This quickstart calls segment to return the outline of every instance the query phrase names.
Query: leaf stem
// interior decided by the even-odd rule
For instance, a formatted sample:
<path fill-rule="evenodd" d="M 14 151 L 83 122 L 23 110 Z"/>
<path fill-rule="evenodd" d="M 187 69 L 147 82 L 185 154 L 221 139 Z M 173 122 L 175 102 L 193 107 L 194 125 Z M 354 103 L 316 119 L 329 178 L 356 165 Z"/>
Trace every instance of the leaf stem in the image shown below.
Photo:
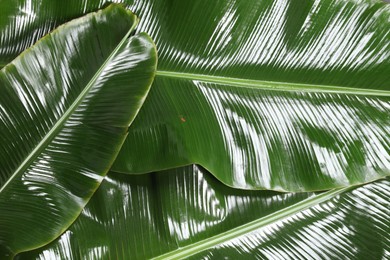
<path fill-rule="evenodd" d="M 382 90 L 358 88 L 343 87 L 337 86 L 320 85 L 310 84 L 296 83 L 282 82 L 266 81 L 247 79 L 227 77 L 210 75 L 187 73 L 158 70 L 156 74 L 157 76 L 174 78 L 207 82 L 219 84 L 224 84 L 239 87 L 279 91 L 308 92 L 327 93 L 346 94 L 378 96 L 390 96 L 390 91 Z"/>

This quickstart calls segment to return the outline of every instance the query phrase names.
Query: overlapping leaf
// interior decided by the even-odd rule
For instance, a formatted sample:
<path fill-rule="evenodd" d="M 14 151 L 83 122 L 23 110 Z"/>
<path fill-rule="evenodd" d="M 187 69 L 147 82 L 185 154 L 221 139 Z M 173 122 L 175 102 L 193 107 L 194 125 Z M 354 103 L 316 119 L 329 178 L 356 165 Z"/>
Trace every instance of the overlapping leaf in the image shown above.
<path fill-rule="evenodd" d="M 247 188 L 266 188 L 282 190 L 305 190 L 322 189 L 369 181 L 389 174 L 389 106 L 390 53 L 389 7 L 379 1 L 357 0 L 291 1 L 194 1 L 189 3 L 177 0 L 157 1 L 136 0 L 129 8 L 140 15 L 141 21 L 140 31 L 148 31 L 156 41 L 161 55 L 158 75 L 152 92 L 136 123 L 130 129 L 130 137 L 114 170 L 129 173 L 137 173 L 197 162 L 211 170 L 219 179 L 232 186 Z M 184 212 L 173 219 L 166 244 L 161 239 L 152 255 L 166 257 L 182 257 L 196 254 L 194 258 L 232 256 L 298 258 L 308 256 L 327 257 L 323 253 L 333 252 L 335 257 L 387 257 L 389 253 L 388 221 L 384 216 L 389 213 L 389 181 L 383 180 L 348 192 L 332 191 L 309 199 L 290 208 L 277 210 L 275 215 L 261 215 L 257 221 L 230 231 L 225 228 L 243 225 L 245 221 L 230 226 L 223 221 L 210 221 L 207 231 L 222 222 L 223 236 L 212 236 L 208 241 L 197 237 L 206 222 L 188 222 Z M 130 200 L 118 186 L 128 191 L 131 184 L 125 177 L 112 173 L 111 189 L 105 193 L 124 197 L 122 207 L 130 210 L 118 210 L 122 216 L 102 210 L 91 202 L 90 207 L 102 212 L 91 214 L 86 209 L 76 223 L 60 239 L 39 254 L 41 258 L 81 256 L 145 256 L 146 248 L 157 243 L 154 235 L 142 237 L 140 231 L 156 231 L 158 220 L 145 224 L 120 224 L 116 231 L 111 221 L 121 222 L 138 214 L 138 218 L 152 215 L 149 205 L 142 212 L 139 200 L 147 201 L 147 186 L 157 187 L 158 183 L 145 181 L 152 176 L 129 177 L 142 185 Z M 49 14 L 53 26 L 66 17 Z M 92 241 L 90 232 L 93 228 L 101 233 Z M 122 240 L 113 239 L 109 229 L 121 235 Z M 140 245 L 130 252 L 129 240 Z M 79 14 L 94 1 L 86 1 Z M 198 200 L 207 200 L 207 193 L 203 193 Z M 237 206 L 237 212 L 251 209 Z M 78 234 L 72 233 L 79 224 Z M 93 201 L 104 201 L 97 196 Z M 250 214 L 247 221 L 255 219 Z M 378 255 L 370 255 L 374 250 Z"/>
<path fill-rule="evenodd" d="M 140 30 L 149 32 L 156 42 L 160 53 L 158 72 L 151 94 L 131 128 L 128 139 L 113 168 L 115 172 L 140 173 L 193 163 L 201 164 L 227 185 L 243 188 L 254 188 L 297 191 L 326 189 L 370 181 L 390 173 L 390 22 L 390 6 L 380 1 L 319 0 L 291 1 L 198 1 L 188 3 L 178 0 L 165 1 L 137 1 L 132 7 L 141 17 Z"/>
<path fill-rule="evenodd" d="M 389 133 L 390 32 L 389 26 L 390 6 L 383 2 L 362 0 L 248 1 L 200 1 L 185 3 L 179 0 L 160 1 L 138 0 L 126 5 L 142 18 L 139 30 L 148 32 L 156 41 L 160 54 L 159 71 L 151 96 L 131 129 L 127 143 L 114 167 L 114 171 L 130 173 L 148 172 L 193 163 L 201 164 L 227 185 L 243 188 L 301 191 L 326 189 L 369 181 L 390 174 Z M 58 4 L 41 1 L 41 7 L 55 23 L 67 18 L 67 11 L 60 15 L 55 12 Z M 103 4 L 85 0 L 82 5 L 70 5 L 72 15 Z M 41 19 L 35 26 L 48 30 Z M 26 24 L 35 24 L 33 19 L 25 18 Z M 30 34 L 25 38 L 32 40 Z"/>
<path fill-rule="evenodd" d="M 389 180 L 382 180 L 362 187 L 326 192 L 321 194 L 297 193 L 280 193 L 265 191 L 245 191 L 229 188 L 215 179 L 206 171 L 195 166 L 189 166 L 178 169 L 152 174 L 127 177 L 119 174 L 110 173 L 75 223 L 56 241 L 41 249 L 19 255 L 18 259 L 149 259 L 155 257 L 163 259 L 186 259 L 191 256 L 195 259 L 247 258 L 252 259 L 256 257 L 261 259 L 332 258 L 351 259 L 361 257 L 367 259 L 386 257 L 389 253 L 389 238 L 388 234 L 390 206 L 389 199 L 390 191 Z"/>
<path fill-rule="evenodd" d="M 137 21 L 135 15 L 118 6 L 111 6 L 103 10 L 68 23 L 48 35 L 1 70 L 0 75 L 0 216 L 0 258 L 6 258 L 21 251 L 34 248 L 50 241 L 59 235 L 73 222 L 98 186 L 111 165 L 126 136 L 128 126 L 140 108 L 148 92 L 154 76 L 156 64 L 156 52 L 154 44 L 146 33 L 127 38 L 133 31 Z"/>

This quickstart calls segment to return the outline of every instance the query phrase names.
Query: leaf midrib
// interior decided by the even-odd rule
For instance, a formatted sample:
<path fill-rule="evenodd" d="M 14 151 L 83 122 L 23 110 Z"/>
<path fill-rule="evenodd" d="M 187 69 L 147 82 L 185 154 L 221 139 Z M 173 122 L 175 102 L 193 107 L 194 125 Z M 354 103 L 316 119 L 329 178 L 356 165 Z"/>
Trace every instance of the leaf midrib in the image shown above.
<path fill-rule="evenodd" d="M 334 189 L 308 198 L 304 200 L 275 212 L 268 215 L 234 228 L 219 234 L 177 249 L 151 259 L 184 259 L 190 256 L 226 242 L 243 235 L 247 234 L 265 226 L 295 214 L 331 199 L 340 194 L 356 187 L 354 186 L 343 187 L 345 188 Z"/>
<path fill-rule="evenodd" d="M 390 96 L 390 91 L 384 90 L 357 88 L 323 85 L 284 82 L 268 81 L 237 78 L 202 74 L 178 72 L 159 70 L 158 69 L 155 76 L 168 77 L 173 78 L 207 82 L 219 84 L 225 84 L 237 87 L 268 90 L 279 91 L 302 92 L 328 93 L 343 94 L 349 94 L 369 96 Z"/>
<path fill-rule="evenodd" d="M 4 184 L 0 189 L 0 194 L 11 182 L 14 178 L 26 170 L 28 167 L 48 145 L 52 141 L 55 136 L 60 130 L 64 124 L 74 112 L 84 99 L 94 85 L 94 84 L 104 69 L 107 65 L 113 58 L 126 41 L 132 32 L 135 28 L 138 23 L 134 22 L 129 30 L 111 53 L 99 68 L 87 84 L 83 90 L 69 107 L 42 139 L 28 155 L 26 158 L 13 173 Z"/>

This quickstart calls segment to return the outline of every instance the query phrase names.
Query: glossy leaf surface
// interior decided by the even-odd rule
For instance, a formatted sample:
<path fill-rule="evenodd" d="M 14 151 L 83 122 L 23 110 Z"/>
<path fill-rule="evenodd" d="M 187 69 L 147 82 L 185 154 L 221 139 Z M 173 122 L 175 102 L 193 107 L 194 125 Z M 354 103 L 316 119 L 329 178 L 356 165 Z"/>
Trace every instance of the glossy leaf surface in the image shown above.
<path fill-rule="evenodd" d="M 196 163 L 203 165 L 225 183 L 233 187 L 300 191 L 326 189 L 364 182 L 389 174 L 390 114 L 389 97 L 370 97 L 322 93 L 306 93 L 284 92 L 246 88 L 237 88 L 227 85 L 185 80 L 172 80 L 157 76 L 150 94 L 134 123 L 130 128 L 129 135 L 112 169 L 121 172 L 139 173 L 157 168 L 163 169 L 185 164 Z"/>
<path fill-rule="evenodd" d="M 121 7 L 113 5 L 103 10 L 67 23 L 45 37 L 0 71 L 0 210 L 0 258 L 7 258 L 18 252 L 34 248 L 51 241 L 63 232 L 79 214 L 102 180 L 113 162 L 126 136 L 128 126 L 140 108 L 148 92 L 154 76 L 156 67 L 156 52 L 154 44 L 146 33 L 127 38 L 133 31 L 137 21 L 135 16 Z"/>
<path fill-rule="evenodd" d="M 294 191 L 320 190 L 366 182 L 390 174 L 390 5 L 377 1 L 322 0 L 318 1 L 212 1 L 195 1 L 188 3 L 178 0 L 165 1 L 137 1 L 131 8 L 142 18 L 139 30 L 148 32 L 155 40 L 160 54 L 157 76 L 150 95 L 131 128 L 126 143 L 113 167 L 114 172 L 141 173 L 193 163 L 200 164 L 229 186 L 251 189 L 266 189 Z"/>
<path fill-rule="evenodd" d="M 33 259 L 35 254 L 41 258 L 48 259 L 147 259 L 205 239 L 212 236 L 271 213 L 293 204 L 311 196 L 311 194 L 284 194 L 268 191 L 247 191 L 232 189 L 222 184 L 206 171 L 196 166 L 189 166 L 153 174 L 131 176 L 115 173 L 109 173 L 80 216 L 72 226 L 58 239 L 43 250 L 39 249 L 32 253 L 22 254 L 25 258 Z"/>
<path fill-rule="evenodd" d="M 282 220 L 276 221 L 267 226 L 217 245 L 187 259 L 222 259 L 226 257 L 237 259 L 253 258 L 258 259 L 390 259 L 390 221 L 389 217 L 390 211 L 390 180 L 386 179 L 357 188 L 341 194 L 318 205 L 292 215 Z"/>
<path fill-rule="evenodd" d="M 61 24 L 70 20 L 81 16 L 92 11 L 95 11 L 113 1 L 91 0 L 69 0 L 65 1 L 53 0 L 6 0 L 0 2 L 0 69 L 11 61 L 23 51 L 35 43 L 35 42 Z M 122 1 L 126 5 L 126 0 Z"/>
<path fill-rule="evenodd" d="M 326 258 L 327 256 L 342 259 L 375 256 L 379 258 L 388 255 L 389 235 L 387 231 L 390 226 L 388 216 L 390 208 L 389 201 L 389 181 L 383 180 L 361 187 L 327 192 L 321 194 L 299 193 L 280 193 L 268 191 L 250 191 L 238 190 L 227 187 L 215 179 L 206 171 L 195 166 L 188 166 L 179 169 L 145 175 L 127 176 L 111 172 L 76 221 L 59 239 L 45 247 L 34 251 L 19 255 L 16 259 L 149 259 L 153 257 L 164 259 L 185 259 L 195 254 L 194 259 L 220 259 L 224 257 L 240 259 L 245 256 L 250 259 L 256 257 L 272 259 L 301 258 Z"/>
<path fill-rule="evenodd" d="M 202 165 L 227 185 L 242 188 L 300 191 L 307 190 L 320 190 L 366 182 L 390 174 L 389 114 L 390 50 L 389 5 L 380 1 L 352 0 L 293 0 L 237 1 L 229 0 L 209 2 L 205 0 L 188 3 L 178 0 L 157 1 L 153 0 L 137 0 L 124 3 L 140 17 L 141 23 L 138 30 L 148 32 L 156 42 L 159 50 L 159 71 L 150 97 L 130 131 L 126 146 L 114 167 L 115 172 L 142 173 L 195 163 Z M 41 8 L 53 26 L 67 17 L 68 11 L 58 14 L 55 10 L 62 4 L 40 0 Z M 68 5 L 74 14 L 100 6 L 105 3 L 92 0 Z M 45 31 L 51 26 L 39 18 L 37 23 L 21 12 L 19 18 L 28 28 L 30 23 Z M 31 40 L 32 34 L 28 33 L 23 39 Z M 14 38 L 15 43 L 21 33 L 17 32 Z M 16 1 L 20 7 L 24 1 Z"/>

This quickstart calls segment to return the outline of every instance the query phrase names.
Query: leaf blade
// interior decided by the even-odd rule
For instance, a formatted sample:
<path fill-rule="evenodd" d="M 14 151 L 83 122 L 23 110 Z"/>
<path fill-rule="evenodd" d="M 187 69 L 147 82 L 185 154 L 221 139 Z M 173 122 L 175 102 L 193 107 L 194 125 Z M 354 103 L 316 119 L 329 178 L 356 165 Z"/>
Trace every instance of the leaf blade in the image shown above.
<path fill-rule="evenodd" d="M 228 186 L 250 189 L 269 189 L 287 191 L 321 190 L 368 182 L 389 174 L 389 111 L 389 97 L 364 96 L 327 93 L 309 93 L 238 88 L 230 85 L 180 79 L 161 78 L 157 76 L 152 90 L 138 116 L 130 128 L 128 137 L 112 168 L 113 171 L 135 174 L 194 163 L 202 165 Z M 147 158 L 141 155 L 148 153 Z"/>
<path fill-rule="evenodd" d="M 128 38 L 135 25 L 135 16 L 115 4 L 104 10 L 84 17 L 66 24 L 42 40 L 30 50 L 24 53 L 1 71 L 2 87 L 7 95 L 1 97 L 1 128 L 5 134 L 1 138 L 3 143 L 9 143 L 1 149 L 1 175 L 0 206 L 4 209 L 0 214 L 0 238 L 3 257 L 36 247 L 48 242 L 60 234 L 77 216 L 99 185 L 103 177 L 112 163 L 126 136 L 128 124 L 133 120 L 144 100 L 153 79 L 156 63 L 155 47 L 148 35 L 142 34 Z M 89 56 L 89 60 L 81 60 L 80 50 Z M 107 37 L 107 28 L 111 28 L 110 37 Z M 29 231 L 31 226 L 35 227 L 33 232 Z M 46 54 L 49 49 L 52 56 Z M 57 60 L 61 56 L 67 59 Z"/>
<path fill-rule="evenodd" d="M 388 4 L 378 1 L 271 1 L 228 1 L 214 3 L 205 10 L 199 2 L 184 6 L 179 0 L 167 3 L 138 1 L 132 7 L 142 18 L 139 29 L 150 33 L 159 47 L 160 60 L 154 89 L 136 121 L 130 129 L 128 140 L 113 167 L 114 171 L 132 174 L 155 171 L 195 163 L 200 164 L 229 186 L 248 189 L 268 189 L 288 191 L 322 190 L 362 183 L 389 175 L 390 159 L 389 118 L 390 46 L 389 22 L 390 8 Z M 134 144 L 152 154 L 153 160 L 128 151 L 126 146 Z"/>
<path fill-rule="evenodd" d="M 389 211 L 389 179 L 384 179 L 354 189 L 350 192 L 341 194 L 326 202 L 274 223 L 266 227 L 258 229 L 250 234 L 235 238 L 228 242 L 194 255 L 189 259 L 198 259 L 204 257 L 250 257 L 254 256 L 260 258 L 319 258 L 330 257 L 355 258 L 359 259 L 370 258 L 384 259 L 388 257 L 390 249 L 388 245 L 390 238 L 387 231 L 390 225 L 387 215 Z"/>

